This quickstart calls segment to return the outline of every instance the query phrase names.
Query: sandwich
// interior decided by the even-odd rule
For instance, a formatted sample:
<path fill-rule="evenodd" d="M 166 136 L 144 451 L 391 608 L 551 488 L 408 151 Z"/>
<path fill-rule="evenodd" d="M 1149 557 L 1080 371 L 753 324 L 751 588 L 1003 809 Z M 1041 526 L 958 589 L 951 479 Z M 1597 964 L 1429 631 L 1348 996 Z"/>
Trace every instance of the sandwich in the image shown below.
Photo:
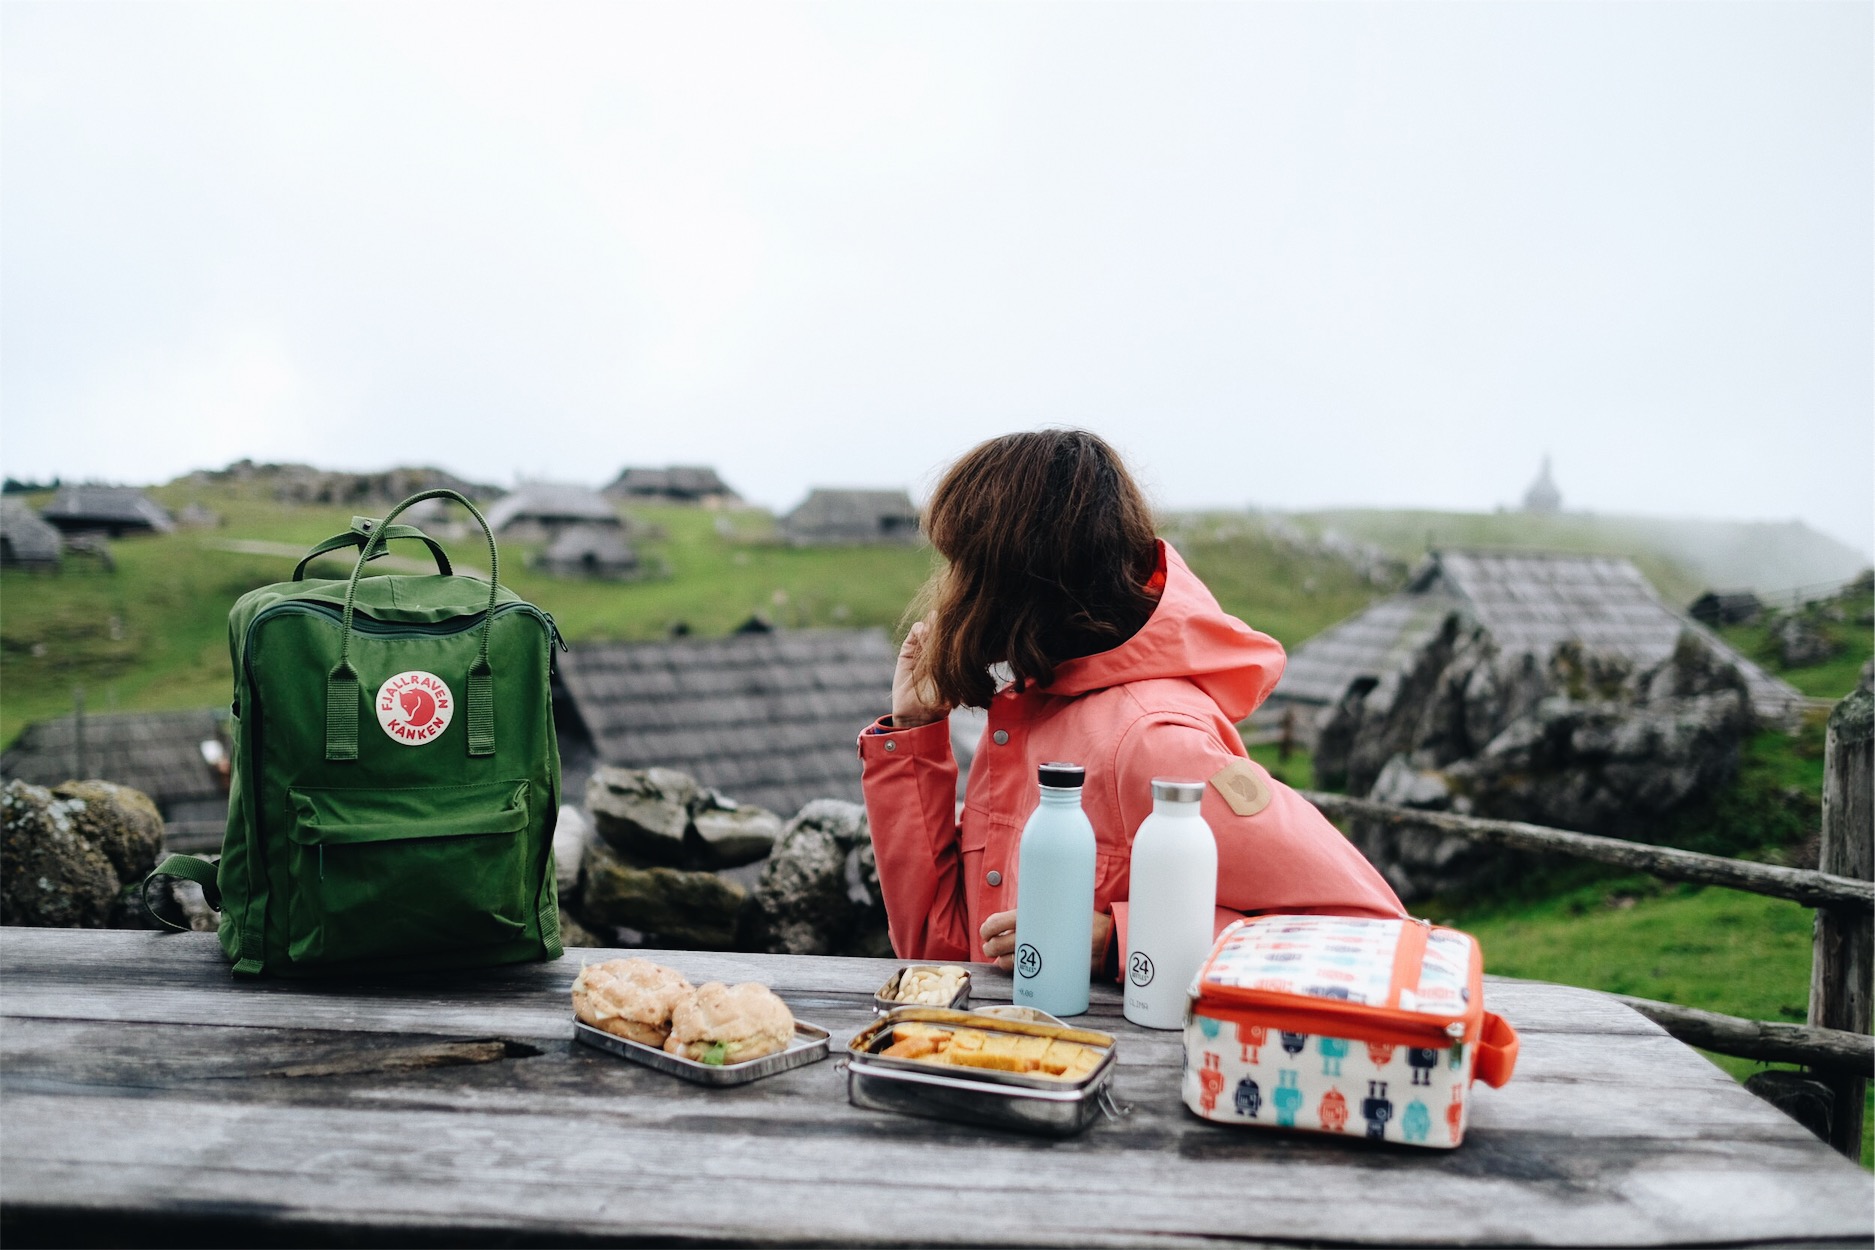
<path fill-rule="evenodd" d="M 611 960 L 582 968 L 571 990 L 575 1012 L 579 1020 L 620 1037 L 652 1047 L 662 1048 L 670 1034 L 673 1011 L 693 994 L 692 987 L 679 972 L 640 958 Z"/>
<path fill-rule="evenodd" d="M 754 982 L 730 986 L 712 981 L 698 988 L 693 995 L 678 1003 L 672 1015 L 669 1035 L 662 1048 L 670 1054 L 708 1064 L 723 1065 L 739 1063 L 785 1050 L 794 1036 L 794 1020 L 790 1008 L 767 987 Z"/>

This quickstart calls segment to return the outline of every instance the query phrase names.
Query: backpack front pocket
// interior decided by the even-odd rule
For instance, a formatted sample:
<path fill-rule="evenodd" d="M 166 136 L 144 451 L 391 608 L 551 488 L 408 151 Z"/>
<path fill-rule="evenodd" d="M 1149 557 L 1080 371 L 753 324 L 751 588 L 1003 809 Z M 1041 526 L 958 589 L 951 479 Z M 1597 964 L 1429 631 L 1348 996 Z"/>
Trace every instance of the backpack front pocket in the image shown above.
<path fill-rule="evenodd" d="M 299 789 L 288 792 L 293 809 L 288 956 L 294 963 L 325 963 L 431 952 L 512 941 L 525 931 L 526 868 L 521 835 L 528 825 L 528 781 L 519 780 L 471 785 L 396 789 Z"/>

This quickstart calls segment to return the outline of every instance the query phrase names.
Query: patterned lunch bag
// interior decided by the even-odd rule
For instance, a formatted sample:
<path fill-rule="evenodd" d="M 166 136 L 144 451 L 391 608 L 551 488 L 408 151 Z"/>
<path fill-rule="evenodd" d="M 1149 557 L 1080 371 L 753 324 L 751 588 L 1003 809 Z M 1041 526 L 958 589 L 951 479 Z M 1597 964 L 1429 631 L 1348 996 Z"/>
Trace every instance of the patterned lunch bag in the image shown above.
<path fill-rule="evenodd" d="M 1502 1017 L 1483 1011 L 1482 957 L 1471 935 L 1420 921 L 1270 914 L 1235 922 L 1222 932 L 1192 986 L 1184 1030 L 1183 1099 L 1196 1115 L 1222 1123 L 1340 1134 L 1438 1148 L 1456 1147 L 1463 1137 L 1468 1111 L 1467 1091 L 1475 1078 L 1497 1088 L 1509 1080 L 1517 1057 L 1518 1037 Z"/>

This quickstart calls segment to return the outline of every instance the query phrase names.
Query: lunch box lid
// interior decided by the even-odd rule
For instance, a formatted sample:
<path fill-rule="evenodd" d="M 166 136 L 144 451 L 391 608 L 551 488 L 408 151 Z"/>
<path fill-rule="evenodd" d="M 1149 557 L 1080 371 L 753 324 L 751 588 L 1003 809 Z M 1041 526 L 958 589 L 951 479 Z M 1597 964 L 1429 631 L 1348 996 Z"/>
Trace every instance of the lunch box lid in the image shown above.
<path fill-rule="evenodd" d="M 1482 960 L 1478 942 L 1468 934 L 1419 920 L 1271 914 L 1233 922 L 1220 935 L 1191 988 L 1197 1011 L 1208 1016 L 1255 1014 L 1261 1023 L 1310 1032 L 1419 1045 L 1451 1045 L 1476 1038 L 1483 1013 Z"/>

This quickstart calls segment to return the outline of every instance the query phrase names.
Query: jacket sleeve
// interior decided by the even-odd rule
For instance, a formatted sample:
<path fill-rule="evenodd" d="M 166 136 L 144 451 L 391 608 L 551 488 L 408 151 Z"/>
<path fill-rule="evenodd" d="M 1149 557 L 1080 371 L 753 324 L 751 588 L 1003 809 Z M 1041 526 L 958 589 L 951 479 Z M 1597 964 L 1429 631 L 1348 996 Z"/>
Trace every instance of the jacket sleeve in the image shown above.
<path fill-rule="evenodd" d="M 958 770 L 951 750 L 948 721 L 941 720 L 912 729 L 893 730 L 878 721 L 859 736 L 863 793 L 893 949 L 900 959 L 968 961 L 973 950 L 963 885 L 956 801 Z"/>
<path fill-rule="evenodd" d="M 1220 738 L 1218 729 L 1193 716 L 1162 714 L 1140 718 L 1121 739 L 1115 762 L 1118 805 L 1129 839 L 1152 810 L 1150 782 L 1155 778 L 1182 778 L 1205 783 L 1201 811 L 1218 842 L 1217 931 L 1243 914 L 1280 913 L 1397 917 L 1406 914 L 1390 885 L 1317 808 Z M 1122 958 L 1126 949 L 1124 906 L 1116 902 L 1113 910 Z"/>

